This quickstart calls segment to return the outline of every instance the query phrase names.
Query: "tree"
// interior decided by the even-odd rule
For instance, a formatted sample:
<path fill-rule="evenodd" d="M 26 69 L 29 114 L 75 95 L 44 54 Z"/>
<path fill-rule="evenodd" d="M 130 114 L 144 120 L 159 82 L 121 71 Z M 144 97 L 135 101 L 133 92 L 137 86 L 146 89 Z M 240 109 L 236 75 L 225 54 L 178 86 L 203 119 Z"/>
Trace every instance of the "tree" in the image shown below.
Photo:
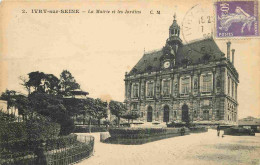
<path fill-rule="evenodd" d="M 60 89 L 59 83 L 59 79 L 55 76 L 52 74 L 45 74 L 45 77 L 44 75 L 42 82 L 43 80 L 43 88 L 44 92 L 48 93 L 49 94 L 58 94 Z"/>
<path fill-rule="evenodd" d="M 58 94 L 58 93 L 60 89 L 59 83 L 59 79 L 55 76 L 52 74 L 46 74 L 42 72 L 37 71 L 35 72 L 31 72 L 28 74 L 29 78 L 28 81 L 26 78 L 20 77 L 20 78 L 22 81 L 21 85 L 23 85 L 27 90 L 29 95 L 30 94 L 33 92 L 41 92 L 51 94 Z"/>
<path fill-rule="evenodd" d="M 81 112 L 82 115 L 83 113 L 83 124 L 85 124 L 85 119 L 87 114 L 89 117 L 89 124 L 88 122 L 89 128 L 89 132 L 91 133 L 92 118 L 95 116 L 95 100 L 92 98 L 88 98 L 83 100 L 82 99 L 83 104 L 83 108 L 84 107 Z"/>
<path fill-rule="evenodd" d="M 112 114 L 116 116 L 118 120 L 118 121 L 117 123 L 119 128 L 120 124 L 120 117 L 122 117 L 125 113 L 127 110 L 127 109 L 123 103 L 115 101 L 110 101 L 109 106 L 109 110 L 110 108 L 111 114 Z"/>
<path fill-rule="evenodd" d="M 15 100 L 16 94 L 17 92 L 13 90 L 7 90 L 1 94 L 0 99 L 3 100 L 7 101 L 7 109 L 9 109 L 11 107 L 15 106 L 16 102 L 15 104 Z"/>
<path fill-rule="evenodd" d="M 76 81 L 72 75 L 68 70 L 63 70 L 61 74 L 60 75 L 60 81 L 59 83 L 61 87 L 61 89 L 63 93 L 63 95 L 68 96 L 70 96 L 70 94 L 71 96 L 70 91 L 77 89 L 80 89 L 80 86 Z"/>
<path fill-rule="evenodd" d="M 133 120 L 138 118 L 139 116 L 139 114 L 135 111 L 130 111 L 128 112 L 121 117 L 124 118 L 128 120 L 128 124 L 131 119 L 133 123 Z"/>
<path fill-rule="evenodd" d="M 29 101 L 27 97 L 21 94 L 17 95 L 16 96 L 16 100 L 15 105 L 18 109 L 18 113 L 20 116 L 21 114 L 24 121 L 25 119 L 25 118 L 30 110 L 29 103 Z"/>
<path fill-rule="evenodd" d="M 106 118 L 107 116 L 107 102 L 103 102 L 102 100 L 98 98 L 99 99 L 95 99 L 94 108 L 94 116 L 97 120 L 98 118 L 98 125 L 100 128 L 100 121 L 102 118 Z"/>
<path fill-rule="evenodd" d="M 74 124 L 67 111 L 64 105 L 62 96 L 57 95 L 53 95 L 45 93 L 39 92 L 33 92 L 33 93 L 29 95 L 29 104 L 32 109 L 39 114 L 49 117 L 52 121 L 53 122 L 55 122 L 61 125 L 61 130 L 60 134 L 63 135 L 67 135 L 72 132 L 73 132 L 74 128 Z"/>
<path fill-rule="evenodd" d="M 31 89 L 32 87 L 34 91 L 38 92 L 43 90 L 42 86 L 41 86 L 43 78 L 44 80 L 45 74 L 43 72 L 35 71 L 37 72 L 31 72 L 28 74 L 29 78 L 30 79 L 26 82 L 25 83 L 26 87 L 29 88 L 29 91 L 33 91 Z"/>
<path fill-rule="evenodd" d="M 24 121 L 26 114 L 27 116 L 28 111 L 30 110 L 28 104 L 28 98 L 25 96 L 13 90 L 6 90 L 5 93 L 4 91 L 0 97 L 0 99 L 8 101 L 7 102 L 7 108 L 10 109 L 8 108 L 14 107 L 18 108 L 18 114 L 21 115 L 22 115 Z"/>

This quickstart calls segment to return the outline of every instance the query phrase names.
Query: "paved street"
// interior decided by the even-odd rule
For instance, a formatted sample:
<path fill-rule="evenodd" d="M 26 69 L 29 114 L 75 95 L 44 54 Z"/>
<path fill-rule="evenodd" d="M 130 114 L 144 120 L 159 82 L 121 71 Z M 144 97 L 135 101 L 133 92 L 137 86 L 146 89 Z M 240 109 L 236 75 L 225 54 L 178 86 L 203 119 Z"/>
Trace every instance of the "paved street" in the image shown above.
<path fill-rule="evenodd" d="M 128 145 L 106 144 L 99 142 L 99 133 L 91 133 L 95 138 L 95 152 L 93 156 L 77 164 L 80 165 L 172 165 L 176 164 L 192 165 L 196 164 L 201 165 L 229 165 L 233 164 L 246 165 L 251 164 L 260 165 L 260 135 L 259 133 L 254 136 L 232 136 L 216 137 L 216 130 L 210 130 L 207 133 L 193 134 L 185 136 L 166 139 L 140 145 Z"/>

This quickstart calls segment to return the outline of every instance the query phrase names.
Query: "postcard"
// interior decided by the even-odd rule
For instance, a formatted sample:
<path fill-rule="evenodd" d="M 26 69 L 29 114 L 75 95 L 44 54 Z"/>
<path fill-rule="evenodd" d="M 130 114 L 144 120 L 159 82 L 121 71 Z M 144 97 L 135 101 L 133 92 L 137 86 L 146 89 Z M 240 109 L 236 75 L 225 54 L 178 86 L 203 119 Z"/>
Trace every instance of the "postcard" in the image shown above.
<path fill-rule="evenodd" d="M 0 165 L 53 164 L 129 165 L 136 164 L 144 165 L 203 164 L 251 164 L 256 165 L 260 164 L 260 49 L 259 0 L 201 0 L 113 1 L 102 0 L 97 1 L 23 1 L 1 0 L 0 5 L 0 136 Z"/>

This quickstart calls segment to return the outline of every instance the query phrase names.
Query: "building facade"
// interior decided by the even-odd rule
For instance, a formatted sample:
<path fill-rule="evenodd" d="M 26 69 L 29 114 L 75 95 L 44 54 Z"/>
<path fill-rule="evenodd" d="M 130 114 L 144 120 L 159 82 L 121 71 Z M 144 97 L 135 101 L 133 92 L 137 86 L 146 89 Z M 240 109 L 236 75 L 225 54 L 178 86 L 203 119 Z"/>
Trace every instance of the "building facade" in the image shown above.
<path fill-rule="evenodd" d="M 223 53 L 212 38 L 195 41 L 187 44 L 183 44 L 180 38 L 180 27 L 174 17 L 173 22 L 169 29 L 169 36 L 164 47 L 160 50 L 146 53 L 143 56 L 130 72 L 125 74 L 125 102 L 129 110 L 138 112 L 140 116 L 138 121 L 147 122 L 154 122 L 159 123 L 175 121 L 180 122 L 190 120 L 196 123 L 212 123 L 233 124 L 237 124 L 237 109 L 238 105 L 237 98 L 237 89 L 239 81 L 239 76 L 234 66 L 234 49 L 230 50 L 231 43 L 227 41 L 227 48 L 226 53 Z"/>

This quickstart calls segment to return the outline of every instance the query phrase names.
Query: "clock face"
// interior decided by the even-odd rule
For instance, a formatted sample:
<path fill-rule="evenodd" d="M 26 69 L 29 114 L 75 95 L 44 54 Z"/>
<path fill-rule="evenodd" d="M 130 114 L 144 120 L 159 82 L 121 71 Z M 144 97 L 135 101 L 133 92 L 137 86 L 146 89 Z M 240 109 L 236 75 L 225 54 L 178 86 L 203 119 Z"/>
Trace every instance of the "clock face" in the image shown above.
<path fill-rule="evenodd" d="M 170 63 L 171 62 L 167 61 L 165 62 L 164 63 L 164 68 L 169 68 L 170 67 Z"/>

